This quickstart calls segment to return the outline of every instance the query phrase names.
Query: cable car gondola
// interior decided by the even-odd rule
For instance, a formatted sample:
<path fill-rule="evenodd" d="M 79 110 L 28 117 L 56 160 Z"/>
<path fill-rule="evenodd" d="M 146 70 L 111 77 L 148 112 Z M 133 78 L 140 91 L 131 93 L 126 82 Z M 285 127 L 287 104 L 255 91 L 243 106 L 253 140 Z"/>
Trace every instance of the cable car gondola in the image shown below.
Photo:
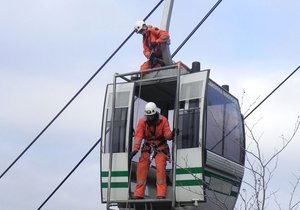
<path fill-rule="evenodd" d="M 131 76 L 141 73 L 115 74 L 113 83 L 107 86 L 103 113 L 101 156 L 101 182 L 102 202 L 107 202 L 108 206 L 116 205 L 121 209 L 170 209 L 174 206 L 178 209 L 190 206 L 198 206 L 198 209 L 233 209 L 238 196 L 244 171 L 245 142 L 243 120 L 240 110 L 238 100 L 225 89 L 209 78 L 209 70 L 200 70 L 197 61 L 191 70 L 187 69 L 183 70 L 179 64 L 166 67 L 149 70 L 150 73 L 140 80 L 132 80 Z M 172 162 L 167 165 L 168 175 L 168 191 L 166 199 L 157 200 L 155 196 L 155 166 L 151 166 L 148 174 L 146 195 L 143 200 L 132 199 L 132 193 L 135 182 L 136 158 L 131 162 L 128 157 L 132 148 L 134 131 L 138 118 L 143 115 L 144 104 L 151 101 L 155 102 L 161 113 L 168 118 L 170 125 L 179 129 L 179 133 L 170 146 L 172 151 Z"/>

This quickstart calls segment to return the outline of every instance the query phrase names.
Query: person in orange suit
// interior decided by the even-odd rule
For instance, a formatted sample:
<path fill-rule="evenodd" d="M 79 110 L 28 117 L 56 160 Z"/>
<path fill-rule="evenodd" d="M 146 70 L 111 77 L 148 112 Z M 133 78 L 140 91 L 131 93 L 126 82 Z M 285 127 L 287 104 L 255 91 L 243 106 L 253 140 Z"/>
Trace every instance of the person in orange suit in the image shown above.
<path fill-rule="evenodd" d="M 142 71 L 147 70 L 153 68 L 160 67 L 165 65 L 163 60 L 162 53 L 162 49 L 165 45 L 169 41 L 170 35 L 164 30 L 159 29 L 150 25 L 145 25 L 147 24 L 143 21 L 136 21 L 134 28 L 135 28 L 135 31 L 143 36 L 143 52 L 145 56 L 148 60 L 143 64 L 141 65 L 140 70 Z"/>
<path fill-rule="evenodd" d="M 167 118 L 161 115 L 157 111 L 156 103 L 150 102 L 146 104 L 143 117 L 139 119 L 135 133 L 133 152 L 129 155 L 131 159 L 139 150 L 143 139 L 144 139 L 144 143 L 142 148 L 137 167 L 137 180 L 136 187 L 134 193 L 134 198 L 139 199 L 144 198 L 144 194 L 146 186 L 147 176 L 149 167 L 151 162 L 149 154 L 153 152 L 153 158 L 155 159 L 156 169 L 156 195 L 158 199 L 162 199 L 166 197 L 167 188 L 166 179 L 166 163 L 169 157 L 169 148 L 166 140 L 171 140 L 174 136 L 173 132 L 171 132 Z"/>

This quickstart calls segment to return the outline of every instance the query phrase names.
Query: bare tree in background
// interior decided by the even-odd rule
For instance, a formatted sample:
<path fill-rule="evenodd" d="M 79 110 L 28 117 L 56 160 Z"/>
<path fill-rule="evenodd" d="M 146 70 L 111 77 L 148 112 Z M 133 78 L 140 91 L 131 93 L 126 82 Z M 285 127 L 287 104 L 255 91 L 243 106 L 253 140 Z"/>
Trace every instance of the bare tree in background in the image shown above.
<path fill-rule="evenodd" d="M 243 182 L 246 187 L 240 191 L 240 202 L 237 204 L 236 209 L 253 210 L 263 210 L 267 208 L 267 205 L 271 198 L 277 203 L 278 209 L 282 209 L 277 199 L 276 195 L 276 191 L 271 191 L 270 187 L 270 183 L 275 173 L 280 154 L 284 151 L 294 138 L 299 128 L 300 124 L 300 117 L 298 117 L 293 131 L 291 137 L 287 138 L 283 135 L 280 137 L 282 141 L 282 145 L 279 149 L 275 150 L 273 154 L 269 157 L 265 156 L 260 143 L 262 136 L 256 137 L 254 134 L 254 129 L 255 125 L 252 127 L 245 125 L 248 134 L 247 136 L 250 143 L 246 150 L 246 154 L 245 173 L 248 173 L 251 178 L 248 180 L 244 180 Z M 288 209 L 291 210 L 296 210 L 300 204 L 300 200 L 294 201 L 295 197 L 295 193 L 300 181 L 300 177 L 296 176 L 295 175 L 296 181 L 295 183 L 291 183 L 292 187 Z"/>

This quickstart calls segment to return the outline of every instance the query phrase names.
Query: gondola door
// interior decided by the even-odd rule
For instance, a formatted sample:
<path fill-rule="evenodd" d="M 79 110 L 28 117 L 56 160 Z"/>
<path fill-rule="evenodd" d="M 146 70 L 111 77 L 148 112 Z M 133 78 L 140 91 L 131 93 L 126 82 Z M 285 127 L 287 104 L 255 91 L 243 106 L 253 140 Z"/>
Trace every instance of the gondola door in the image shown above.
<path fill-rule="evenodd" d="M 128 167 L 128 150 L 130 131 L 130 116 L 131 114 L 134 83 L 124 83 L 115 85 L 115 94 L 113 94 L 113 85 L 107 85 L 106 97 L 104 107 L 102 127 L 101 161 L 101 180 L 102 202 L 119 201 L 123 201 L 128 199 L 128 190 L 129 186 L 128 178 L 129 174 Z M 112 111 L 113 103 L 115 108 L 113 114 Z M 112 122 L 112 115 L 114 119 Z M 113 101 L 113 96 L 115 97 Z"/>
<path fill-rule="evenodd" d="M 180 76 L 178 123 L 179 133 L 176 144 L 177 154 L 176 152 L 175 191 L 176 201 L 178 202 L 205 201 L 204 190 L 203 162 L 202 147 L 203 138 L 204 102 L 205 94 L 209 72 L 208 70 Z"/>

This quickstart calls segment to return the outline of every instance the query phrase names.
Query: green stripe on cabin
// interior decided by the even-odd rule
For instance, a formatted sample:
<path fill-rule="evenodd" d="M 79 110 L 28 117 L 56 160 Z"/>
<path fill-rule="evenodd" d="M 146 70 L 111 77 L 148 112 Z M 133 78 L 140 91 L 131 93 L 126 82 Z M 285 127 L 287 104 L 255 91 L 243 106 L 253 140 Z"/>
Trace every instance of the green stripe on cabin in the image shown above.
<path fill-rule="evenodd" d="M 192 168 L 177 168 L 176 171 L 176 175 L 185 174 L 198 174 L 203 172 L 203 169 L 200 167 L 194 167 Z"/>
<path fill-rule="evenodd" d="M 213 177 L 215 178 L 231 184 L 237 187 L 239 187 L 241 183 L 238 181 L 233 180 L 223 176 L 207 171 L 205 171 L 204 175 L 208 177 Z"/>
<path fill-rule="evenodd" d="M 128 188 L 128 182 L 112 182 L 111 184 L 111 188 Z M 108 188 L 108 183 L 106 182 L 102 183 L 101 182 L 101 187 L 104 188 Z"/>
<path fill-rule="evenodd" d="M 177 187 L 186 186 L 201 186 L 203 185 L 203 181 L 199 179 L 197 180 L 178 180 L 176 181 L 176 185 Z"/>
<path fill-rule="evenodd" d="M 112 177 L 128 177 L 128 171 L 112 171 L 111 174 Z M 108 177 L 109 173 L 108 171 L 102 171 L 101 173 L 101 177 Z"/>

